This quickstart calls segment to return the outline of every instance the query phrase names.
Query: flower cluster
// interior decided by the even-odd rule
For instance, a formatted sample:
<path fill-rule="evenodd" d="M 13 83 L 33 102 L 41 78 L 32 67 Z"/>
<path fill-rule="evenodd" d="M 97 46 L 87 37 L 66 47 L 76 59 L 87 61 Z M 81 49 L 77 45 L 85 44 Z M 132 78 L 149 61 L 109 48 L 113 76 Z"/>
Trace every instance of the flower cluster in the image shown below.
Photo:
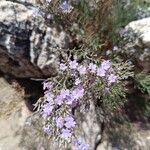
<path fill-rule="evenodd" d="M 76 108 L 81 108 L 79 107 L 84 105 L 84 104 L 89 102 L 88 98 L 89 90 L 89 85 L 95 84 L 94 83 L 98 80 L 100 80 L 104 82 L 105 86 L 105 90 L 109 91 L 109 87 L 118 80 L 118 78 L 114 73 L 113 66 L 112 68 L 112 63 L 108 60 L 103 60 L 99 66 L 93 63 L 85 64 L 80 64 L 75 60 L 69 60 L 65 63 L 61 63 L 60 66 L 60 74 L 61 78 L 49 81 L 49 80 L 44 82 L 43 85 L 43 90 L 45 90 L 44 97 L 44 101 L 42 102 L 40 112 L 44 119 L 45 119 L 45 123 L 44 132 L 50 136 L 54 135 L 58 137 L 63 140 L 73 144 L 77 149 L 82 150 L 87 150 L 89 149 L 88 145 L 82 143 L 81 140 L 77 139 L 77 138 L 74 131 L 75 131 L 76 125 L 77 123 L 73 112 L 74 112 Z M 68 86 L 69 81 L 70 82 L 70 84 Z M 68 79 L 72 79 L 71 81 Z"/>
<path fill-rule="evenodd" d="M 73 6 L 71 5 L 69 0 L 60 0 L 59 3 L 58 10 L 59 10 L 63 13 L 69 13 L 73 10 Z M 54 1 L 50 0 L 46 0 L 46 1 L 48 4 Z"/>
<path fill-rule="evenodd" d="M 78 100 L 82 98 L 84 94 L 84 90 L 82 87 L 78 87 L 74 89 L 65 89 L 63 88 L 55 95 L 51 92 L 53 83 L 51 82 L 44 82 L 44 84 L 43 89 L 47 89 L 45 93 L 45 99 L 44 103 L 41 107 L 41 113 L 44 119 L 47 120 L 52 117 L 50 124 L 49 124 L 45 127 L 44 128 L 44 132 L 51 136 L 54 132 L 62 139 L 69 142 L 73 142 L 72 138 L 74 137 L 74 130 L 76 123 L 74 117 L 72 113 L 72 109 L 77 105 L 78 101 Z M 86 150 L 85 148 L 81 147 L 81 141 L 78 149 L 82 150 Z M 74 145 L 77 146 L 77 145 L 78 144 Z"/>
<path fill-rule="evenodd" d="M 67 0 L 63 1 L 62 1 L 59 6 L 59 10 L 64 13 L 69 13 L 73 10 L 73 6 L 71 6 Z"/>

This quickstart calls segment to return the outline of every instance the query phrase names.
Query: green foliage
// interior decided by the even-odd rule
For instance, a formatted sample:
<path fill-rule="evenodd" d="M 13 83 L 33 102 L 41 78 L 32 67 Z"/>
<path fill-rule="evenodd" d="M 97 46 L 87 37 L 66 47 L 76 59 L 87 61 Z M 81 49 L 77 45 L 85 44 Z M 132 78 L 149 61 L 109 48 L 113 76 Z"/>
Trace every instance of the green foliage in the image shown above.
<path fill-rule="evenodd" d="M 147 104 L 146 102 L 145 107 L 144 115 L 148 117 L 150 116 L 150 100 L 147 100 Z"/>
<path fill-rule="evenodd" d="M 144 74 L 146 73 L 143 73 L 136 75 L 135 82 L 136 82 L 135 86 L 143 93 L 144 93 L 142 99 L 142 104 L 139 104 L 141 108 L 141 105 L 143 105 L 143 108 L 144 116 L 149 117 L 150 115 L 150 98 L 149 100 L 150 92 L 150 75 Z"/>
<path fill-rule="evenodd" d="M 137 75 L 136 82 L 137 80 L 137 86 L 141 91 L 142 92 L 147 92 L 150 96 L 150 75 L 139 74 L 141 75 Z"/>
<path fill-rule="evenodd" d="M 106 86 L 104 81 L 103 83 L 102 80 L 96 80 L 95 83 L 90 86 L 89 89 L 93 93 L 95 98 L 98 99 L 98 103 L 100 102 L 105 110 L 105 111 L 110 112 L 111 112 L 118 109 L 123 106 L 126 101 L 126 92 L 125 94 L 126 88 L 125 90 L 126 84 L 126 80 L 128 77 L 132 77 L 134 76 L 133 69 L 134 66 L 132 65 L 130 61 L 124 61 L 121 59 L 117 57 L 116 57 L 112 59 L 113 63 L 113 68 L 116 74 L 119 78 L 118 82 L 112 86 L 111 87 L 109 90 L 109 91 L 110 92 L 105 94 L 104 90 Z M 92 42 L 89 43 L 89 45 L 84 45 L 81 49 L 76 50 L 72 50 L 72 53 L 82 60 L 81 58 L 83 58 L 83 60 L 88 62 L 92 62 L 98 65 L 101 63 L 100 58 L 98 55 L 97 47 L 94 49 L 92 49 L 95 42 L 94 40 L 92 44 Z M 89 46 L 89 49 L 88 47 Z"/>
<path fill-rule="evenodd" d="M 139 12 L 139 8 L 145 8 L 147 7 L 149 2 L 145 2 L 144 0 L 127 0 L 129 1 L 123 0 L 114 0 L 114 2 L 112 12 L 112 33 L 111 31 L 110 36 L 113 41 L 113 43 L 117 43 L 120 40 L 119 33 L 120 28 L 124 27 L 130 22 L 136 20 L 138 15 L 136 14 Z"/>
<path fill-rule="evenodd" d="M 75 7 L 81 12 L 82 18 L 83 20 L 83 18 L 86 19 L 91 16 L 91 12 L 89 8 L 88 7 L 87 2 L 86 4 L 85 0 L 80 0 L 79 6 Z"/>
<path fill-rule="evenodd" d="M 107 109 L 108 107 L 108 110 L 117 109 L 124 105 L 124 104 L 126 101 L 126 92 L 125 94 L 126 88 L 125 90 L 126 85 L 126 81 L 122 81 L 125 80 L 129 77 L 133 77 L 134 76 L 133 69 L 133 65 L 129 62 L 128 61 L 124 62 L 123 60 L 119 59 L 115 61 L 114 62 L 114 67 L 113 67 L 115 71 L 119 77 L 120 81 L 118 84 L 116 84 L 113 86 L 112 87 L 110 91 L 111 91 L 109 95 L 105 97 L 104 98 L 104 104 Z"/>
<path fill-rule="evenodd" d="M 109 95 L 104 97 L 103 101 L 104 109 L 105 107 L 108 111 L 109 113 L 109 111 L 112 112 L 112 110 L 117 110 L 124 104 L 126 100 L 125 97 L 125 93 L 123 89 L 124 88 L 124 84 L 120 84 L 122 83 L 118 84 L 112 87 Z"/>

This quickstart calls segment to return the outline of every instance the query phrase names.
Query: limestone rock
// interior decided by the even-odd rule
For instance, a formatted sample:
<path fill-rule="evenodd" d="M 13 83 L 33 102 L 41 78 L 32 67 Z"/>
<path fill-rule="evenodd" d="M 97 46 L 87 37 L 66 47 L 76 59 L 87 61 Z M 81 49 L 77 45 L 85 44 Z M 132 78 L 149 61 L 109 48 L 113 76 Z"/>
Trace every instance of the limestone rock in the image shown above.
<path fill-rule="evenodd" d="M 142 38 L 142 42 L 145 46 L 150 48 L 150 29 L 149 27 L 149 32 L 143 34 L 141 40 Z"/>
<path fill-rule="evenodd" d="M 150 48 L 150 17 L 146 18 L 140 20 L 134 21 L 130 23 L 126 26 L 126 30 L 130 29 L 134 32 L 140 35 L 139 38 L 143 45 L 144 46 L 147 48 Z"/>
<path fill-rule="evenodd" d="M 8 84 L 4 79 L 0 77 L 0 118 L 0 131 L 1 129 L 0 136 L 0 150 L 9 150 L 11 149 L 20 150 L 19 144 L 21 139 L 21 133 L 23 129 L 24 124 L 28 116 L 30 116 L 30 112 L 28 111 L 27 107 L 23 107 L 25 106 L 23 99 L 23 92 L 18 92 L 11 86 L 13 85 Z"/>
<path fill-rule="evenodd" d="M 58 147 L 54 149 L 53 147 L 58 145 L 53 145 L 50 141 L 44 134 L 40 125 L 42 122 L 41 123 L 41 119 L 42 118 L 37 115 L 33 115 L 33 113 L 29 111 L 26 105 L 23 96 L 24 98 L 24 90 L 20 89 L 20 90 L 15 89 L 14 86 L 18 83 L 9 84 L 4 78 L 0 77 L 0 128 L 1 132 L 0 133 L 0 150 L 12 150 L 10 149 L 17 150 L 34 150 L 32 149 L 39 150 L 58 150 Z"/>
<path fill-rule="evenodd" d="M 143 19 L 142 19 L 135 21 L 129 23 L 125 28 L 120 31 L 121 39 L 117 49 L 116 52 L 118 52 L 126 55 L 127 58 L 131 60 L 136 60 L 133 62 L 136 62 L 135 66 L 139 67 L 146 73 L 148 73 L 150 69 L 149 67 L 150 57 L 150 21 L 150 17 L 147 18 Z"/>
<path fill-rule="evenodd" d="M 59 60 L 61 53 L 69 48 L 70 36 L 63 29 L 61 25 L 55 23 L 52 19 L 53 14 L 47 14 L 43 12 L 40 8 L 29 5 L 25 5 L 18 3 L 7 1 L 0 1 L 0 60 L 0 70 L 5 73 L 11 74 L 17 77 L 26 78 L 31 78 L 29 77 L 38 78 L 48 77 L 57 73 L 57 70 L 60 59 Z M 52 17 L 47 17 L 47 15 Z"/>

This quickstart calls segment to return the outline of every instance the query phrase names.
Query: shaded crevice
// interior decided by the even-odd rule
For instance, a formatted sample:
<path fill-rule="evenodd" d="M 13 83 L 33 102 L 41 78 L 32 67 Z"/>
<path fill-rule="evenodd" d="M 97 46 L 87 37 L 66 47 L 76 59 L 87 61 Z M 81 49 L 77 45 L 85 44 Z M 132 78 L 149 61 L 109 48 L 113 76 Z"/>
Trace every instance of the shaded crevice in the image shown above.
<path fill-rule="evenodd" d="M 32 112 L 36 111 L 36 109 L 34 109 L 34 105 L 38 100 L 41 97 L 43 97 L 43 87 L 42 82 L 44 81 L 38 80 L 40 81 L 35 81 L 30 79 L 20 78 L 22 79 L 18 78 L 14 78 L 13 76 L 7 74 L 7 75 L 0 71 L 0 77 L 2 77 L 11 85 L 19 92 L 24 91 L 23 94 L 24 92 L 23 96 L 26 107 L 27 105 L 28 110 L 30 110 Z M 12 85 L 15 83 L 15 86 Z"/>
<path fill-rule="evenodd" d="M 21 87 L 23 87 L 25 92 L 25 96 L 24 97 L 25 103 L 28 109 L 32 112 L 36 111 L 36 109 L 34 109 L 34 105 L 38 100 L 39 98 L 43 96 L 43 88 L 42 81 L 35 81 L 28 79 L 18 79 L 17 81 Z"/>

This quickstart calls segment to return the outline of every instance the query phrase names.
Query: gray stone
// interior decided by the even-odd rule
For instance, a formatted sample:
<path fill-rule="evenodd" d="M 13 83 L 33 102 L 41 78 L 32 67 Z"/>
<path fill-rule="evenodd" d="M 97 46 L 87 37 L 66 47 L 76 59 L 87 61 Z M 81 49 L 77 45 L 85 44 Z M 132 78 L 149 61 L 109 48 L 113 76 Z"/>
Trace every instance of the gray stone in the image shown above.
<path fill-rule="evenodd" d="M 140 20 L 134 21 L 130 23 L 126 26 L 126 30 L 131 29 L 131 30 L 139 35 L 139 37 L 138 37 L 142 43 L 145 48 L 150 48 L 150 17 L 146 18 Z"/>
<path fill-rule="evenodd" d="M 120 31 L 121 39 L 118 45 L 118 48 L 116 52 L 118 52 L 126 55 L 127 58 L 131 60 L 135 60 L 136 64 L 134 65 L 139 66 L 140 66 L 143 72 L 148 73 L 150 69 L 149 65 L 150 59 L 150 17 L 147 18 L 146 18 L 135 21 L 130 22 L 125 28 Z"/>
<path fill-rule="evenodd" d="M 10 85 L 4 78 L 0 77 L 0 128 L 1 132 L 0 133 L 0 150 L 52 150 L 58 150 L 58 144 L 56 144 L 52 143 L 50 139 L 48 139 L 46 135 L 45 137 L 43 130 L 42 129 L 42 123 L 41 116 L 40 118 L 37 114 L 35 115 L 29 111 L 25 104 L 25 102 L 23 98 L 25 93 L 24 94 L 24 90 L 20 87 L 19 89 L 18 86 L 19 86 L 16 81 L 13 81 Z"/>
<path fill-rule="evenodd" d="M 149 47 L 150 49 L 150 27 L 149 30 L 147 33 L 145 33 L 141 36 L 142 42 L 145 46 L 145 47 Z"/>
<path fill-rule="evenodd" d="M 0 150 L 9 150 L 13 149 L 16 150 L 20 150 L 19 144 L 21 140 L 21 135 L 24 125 L 25 122 L 28 116 L 29 117 L 31 115 L 24 103 L 23 98 L 24 97 L 22 97 L 24 93 L 22 90 L 20 91 L 15 90 L 12 85 L 8 84 L 4 79 L 0 77 L 0 118 L 0 131 L 1 129 L 0 136 Z"/>
<path fill-rule="evenodd" d="M 98 107 L 95 107 L 94 102 L 93 104 L 92 100 L 91 100 L 89 109 L 82 114 L 78 112 L 76 114 L 77 121 L 79 125 L 78 128 L 77 134 L 83 141 L 89 145 L 89 150 L 95 150 L 100 143 L 101 139 L 102 139 L 102 135 L 103 129 L 102 125 L 104 122 L 104 113 L 102 109 Z"/>
<path fill-rule="evenodd" d="M 32 6 L 28 6 L 18 3 L 7 1 L 0 1 L 0 15 L 1 13 L 0 20 L 0 70 L 5 73 L 11 74 L 17 77 L 26 78 L 39 78 L 48 77 L 53 75 L 57 73 L 57 70 L 60 59 L 59 60 L 61 53 L 69 48 L 70 37 L 63 29 L 61 25 L 55 23 L 52 18 L 44 19 L 47 14 L 40 10 L 40 8 Z"/>

